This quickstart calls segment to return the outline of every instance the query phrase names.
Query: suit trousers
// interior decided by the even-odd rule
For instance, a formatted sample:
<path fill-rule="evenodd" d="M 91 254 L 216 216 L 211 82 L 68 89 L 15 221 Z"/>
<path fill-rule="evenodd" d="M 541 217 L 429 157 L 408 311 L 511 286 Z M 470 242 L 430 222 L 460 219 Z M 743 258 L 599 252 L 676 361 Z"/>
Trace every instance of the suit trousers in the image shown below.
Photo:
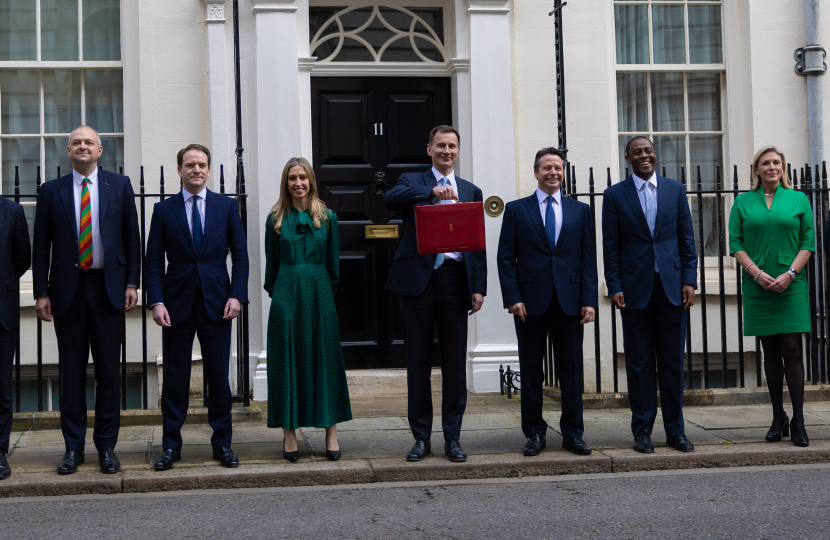
<path fill-rule="evenodd" d="M 649 302 L 643 309 L 621 309 L 629 401 L 632 412 L 632 431 L 635 437 L 645 429 L 652 433 L 657 411 L 657 380 L 659 377 L 660 397 L 664 428 L 667 436 L 686 435 L 682 411 L 683 389 L 683 354 L 685 342 L 686 316 L 683 306 L 674 306 L 666 295 L 659 273 L 655 272 L 653 288 Z"/>
<path fill-rule="evenodd" d="M 6 330 L 0 325 L 0 452 L 7 454 L 9 450 L 10 434 L 12 425 L 13 405 L 13 398 L 12 393 L 13 389 L 12 372 L 16 341 L 16 329 Z"/>
<path fill-rule="evenodd" d="M 162 444 L 164 449 L 180 450 L 182 446 L 181 430 L 186 418 L 189 403 L 193 340 L 197 334 L 200 344 L 203 366 L 203 375 L 206 379 L 208 390 L 208 422 L 214 431 L 210 441 L 214 448 L 231 446 L 232 432 L 232 396 L 228 378 L 232 321 L 223 319 L 214 322 L 207 315 L 202 290 L 197 287 L 192 308 L 187 320 L 162 329 L 163 347 L 163 376 L 161 404 L 163 419 L 163 433 Z"/>
<path fill-rule="evenodd" d="M 414 438 L 429 439 L 431 435 L 433 412 L 431 385 L 431 354 L 434 331 L 437 324 L 442 380 L 442 426 L 445 440 L 459 440 L 461 425 L 467 402 L 466 365 L 468 318 L 467 306 L 469 299 L 465 264 L 447 258 L 439 268 L 434 271 L 424 291 L 418 296 L 401 296 L 401 302 L 406 352 L 408 399 L 408 418 Z"/>
<path fill-rule="evenodd" d="M 95 420 L 93 434 L 93 441 L 97 450 L 114 449 L 117 443 L 120 424 L 120 356 L 125 324 L 125 315 L 123 311 L 115 308 L 109 298 L 103 269 L 79 272 L 76 293 L 66 313 L 54 319 L 59 355 L 61 427 L 67 451 L 84 451 L 87 423 L 86 389 L 88 360 L 91 351 L 94 366 L 95 390 Z"/>
<path fill-rule="evenodd" d="M 535 434 L 545 434 L 548 426 L 543 417 L 543 399 L 542 388 L 544 380 L 543 364 L 547 343 L 548 331 L 550 327 L 555 371 L 561 391 L 562 407 L 560 426 L 563 437 L 569 439 L 581 438 L 584 432 L 582 395 L 583 389 L 581 364 L 583 359 L 582 351 L 584 328 L 580 323 L 581 317 L 567 315 L 562 308 L 554 289 L 551 301 L 545 313 L 534 316 L 526 316 L 524 321 L 514 315 L 518 343 L 521 380 L 521 422 L 524 435 L 529 438 Z"/>

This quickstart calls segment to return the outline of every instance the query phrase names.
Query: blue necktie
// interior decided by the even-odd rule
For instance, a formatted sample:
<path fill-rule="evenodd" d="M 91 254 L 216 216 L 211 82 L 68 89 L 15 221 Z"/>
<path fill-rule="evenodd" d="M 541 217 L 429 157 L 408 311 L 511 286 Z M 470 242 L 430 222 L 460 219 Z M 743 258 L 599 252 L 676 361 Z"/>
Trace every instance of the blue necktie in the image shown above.
<path fill-rule="evenodd" d="M 656 219 L 656 211 L 654 198 L 652 191 L 648 182 L 643 184 L 646 207 L 646 217 L 648 226 L 652 236 L 654 235 Z"/>
<path fill-rule="evenodd" d="M 437 270 L 443 263 L 445 259 L 445 253 L 439 253 L 436 257 L 434 267 Z M 438 185 L 443 187 L 449 185 L 449 181 L 447 177 L 443 177 L 438 181 Z M 441 200 L 439 204 L 449 204 L 449 201 Z"/>
<path fill-rule="evenodd" d="M 200 250 L 203 238 L 203 234 L 201 218 L 198 207 L 198 197 L 193 195 L 192 199 L 193 203 L 192 212 L 192 234 L 194 246 L 197 254 L 201 251 Z"/>
<path fill-rule="evenodd" d="M 556 247 L 556 239 L 555 235 L 556 227 L 556 222 L 555 213 L 552 206 L 553 196 L 549 196 L 545 199 L 547 200 L 545 216 L 545 231 L 552 250 Z"/>

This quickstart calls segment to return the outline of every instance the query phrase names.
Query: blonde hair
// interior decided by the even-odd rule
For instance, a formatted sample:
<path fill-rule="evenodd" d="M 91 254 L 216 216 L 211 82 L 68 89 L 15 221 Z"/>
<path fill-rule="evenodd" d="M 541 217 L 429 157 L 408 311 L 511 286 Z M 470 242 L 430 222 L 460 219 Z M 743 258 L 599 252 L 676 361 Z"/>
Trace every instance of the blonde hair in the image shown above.
<path fill-rule="evenodd" d="M 757 190 L 761 184 L 760 177 L 757 173 L 757 169 L 761 158 L 766 154 L 772 152 L 778 154 L 781 160 L 783 175 L 782 173 L 781 184 L 783 188 L 792 189 L 792 185 L 790 181 L 789 176 L 786 169 L 787 163 L 784 152 L 774 145 L 769 145 L 760 149 L 755 155 L 753 159 L 751 186 L 751 190 Z"/>
<path fill-rule="evenodd" d="M 288 178 L 290 169 L 296 166 L 303 167 L 309 180 L 309 203 L 306 211 L 313 220 L 314 227 L 318 229 L 329 220 L 325 203 L 319 198 L 314 171 L 311 165 L 304 157 L 293 157 L 288 160 L 282 173 L 280 191 L 280 197 L 269 213 L 269 217 L 275 215 L 274 230 L 280 235 L 283 218 L 290 213 L 292 206 L 292 198 L 288 186 Z"/>

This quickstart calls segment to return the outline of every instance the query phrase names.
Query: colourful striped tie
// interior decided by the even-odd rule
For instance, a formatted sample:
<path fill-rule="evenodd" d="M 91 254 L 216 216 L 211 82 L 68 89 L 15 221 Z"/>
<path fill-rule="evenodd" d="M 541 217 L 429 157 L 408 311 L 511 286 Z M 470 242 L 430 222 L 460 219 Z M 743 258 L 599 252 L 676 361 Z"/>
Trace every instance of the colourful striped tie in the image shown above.
<path fill-rule="evenodd" d="M 89 179 L 85 178 L 83 182 L 81 201 L 79 244 L 79 262 L 81 269 L 88 270 L 93 263 L 93 243 L 91 217 L 90 196 L 88 186 Z"/>

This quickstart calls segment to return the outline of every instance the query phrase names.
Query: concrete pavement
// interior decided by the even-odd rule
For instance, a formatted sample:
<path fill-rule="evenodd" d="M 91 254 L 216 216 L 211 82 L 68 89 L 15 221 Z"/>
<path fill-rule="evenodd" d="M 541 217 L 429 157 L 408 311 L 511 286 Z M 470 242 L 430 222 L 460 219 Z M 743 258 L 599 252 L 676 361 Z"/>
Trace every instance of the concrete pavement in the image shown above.
<path fill-rule="evenodd" d="M 559 403 L 545 402 L 546 417 L 551 426 L 547 440 L 549 448 L 536 458 L 520 455 L 526 440 L 520 429 L 519 400 L 490 394 L 470 394 L 460 442 L 471 456 L 467 463 L 455 464 L 445 460 L 440 432 L 440 417 L 435 417 L 434 455 L 419 463 L 406 463 L 403 457 L 413 441 L 406 421 L 406 397 L 353 397 L 354 420 L 337 426 L 343 459 L 335 463 L 325 459 L 324 429 L 301 429 L 301 460 L 292 464 L 282 458 L 282 430 L 267 428 L 264 420 L 234 424 L 234 448 L 242 463 L 238 469 L 224 469 L 211 459 L 210 428 L 205 424 L 189 424 L 184 427 L 182 459 L 171 471 L 155 472 L 150 466 L 160 451 L 161 425 L 123 426 L 116 451 L 122 463 L 122 473 L 107 476 L 99 473 L 90 428 L 87 440 L 87 463 L 74 475 L 58 476 L 54 470 L 65 449 L 60 430 L 33 430 L 13 433 L 9 461 L 13 471 L 12 478 L 0 482 L 0 497 L 143 492 L 201 489 L 350 484 L 381 482 L 499 478 L 717 467 L 820 463 L 830 463 L 830 401 L 806 404 L 806 424 L 811 443 L 810 448 L 796 448 L 788 441 L 767 444 L 763 439 L 772 417 L 770 405 L 685 407 L 688 438 L 697 446 L 695 453 L 683 454 L 666 447 L 659 415 L 655 427 L 656 454 L 644 456 L 631 450 L 630 412 L 618 409 L 590 409 L 585 411 L 585 441 L 596 450 L 590 457 L 578 457 L 562 449 L 558 431 Z M 440 396 L 435 396 L 435 410 L 440 412 Z"/>

